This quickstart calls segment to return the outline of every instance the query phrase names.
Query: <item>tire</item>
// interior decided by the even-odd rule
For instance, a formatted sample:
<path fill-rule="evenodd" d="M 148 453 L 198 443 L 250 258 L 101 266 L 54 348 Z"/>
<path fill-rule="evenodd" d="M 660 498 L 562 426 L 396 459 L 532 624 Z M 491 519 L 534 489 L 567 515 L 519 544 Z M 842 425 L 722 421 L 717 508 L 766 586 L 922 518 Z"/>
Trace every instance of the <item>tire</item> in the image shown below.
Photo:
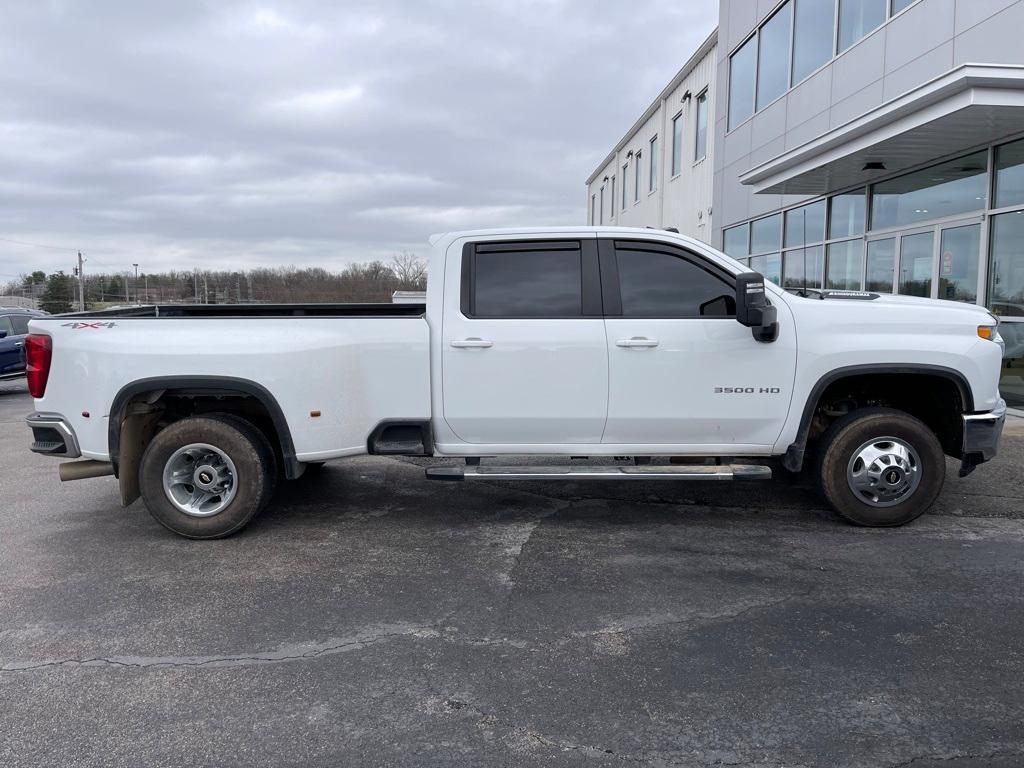
<path fill-rule="evenodd" d="M 182 419 L 173 423 L 158 433 L 149 444 L 143 456 L 139 471 L 141 494 L 147 509 L 159 523 L 176 534 L 193 539 L 212 539 L 228 536 L 242 529 L 269 502 L 275 486 L 277 471 L 274 453 L 266 436 L 244 419 L 227 413 Z M 203 480 L 222 481 L 207 492 L 194 496 Z M 191 508 L 191 512 L 183 510 L 179 503 Z M 205 501 L 193 504 L 195 499 L 204 497 Z M 195 476 L 189 474 L 194 466 Z M 165 484 L 165 472 L 169 478 Z"/>
<path fill-rule="evenodd" d="M 946 465 L 944 453 L 936 435 L 920 420 L 904 412 L 888 408 L 867 408 L 855 411 L 833 423 L 821 439 L 817 469 L 818 479 L 824 496 L 835 511 L 846 520 L 856 525 L 872 527 L 893 527 L 907 524 L 925 513 L 934 503 L 944 484 Z"/>

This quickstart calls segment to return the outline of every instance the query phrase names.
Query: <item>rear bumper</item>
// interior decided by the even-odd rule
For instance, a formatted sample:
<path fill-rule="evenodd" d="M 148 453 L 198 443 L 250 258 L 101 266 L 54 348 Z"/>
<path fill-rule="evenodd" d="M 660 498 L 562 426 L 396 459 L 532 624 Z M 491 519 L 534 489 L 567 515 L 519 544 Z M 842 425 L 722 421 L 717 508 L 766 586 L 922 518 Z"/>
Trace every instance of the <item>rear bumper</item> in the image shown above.
<path fill-rule="evenodd" d="M 997 455 L 1007 410 L 1005 401 L 1000 400 L 998 406 L 990 412 L 963 416 L 964 425 L 963 436 L 962 462 L 960 476 L 964 477 L 980 464 L 989 461 Z"/>
<path fill-rule="evenodd" d="M 79 445 L 74 431 L 61 414 L 49 413 L 33 413 L 26 418 L 26 422 L 33 433 L 33 442 L 30 448 L 33 452 L 63 458 L 77 458 L 81 456 Z"/>

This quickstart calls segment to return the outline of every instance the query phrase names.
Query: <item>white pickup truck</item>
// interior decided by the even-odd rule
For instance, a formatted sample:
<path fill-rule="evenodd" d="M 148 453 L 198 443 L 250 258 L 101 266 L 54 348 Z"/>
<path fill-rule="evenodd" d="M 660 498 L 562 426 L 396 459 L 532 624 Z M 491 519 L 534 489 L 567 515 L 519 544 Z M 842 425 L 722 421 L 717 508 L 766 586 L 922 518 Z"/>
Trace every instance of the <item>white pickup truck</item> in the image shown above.
<path fill-rule="evenodd" d="M 961 461 L 961 476 L 995 456 L 1007 407 L 997 391 L 1002 352 L 996 317 L 973 305 L 864 293 L 783 290 L 701 242 L 666 231 L 592 227 L 475 231 L 434 237 L 426 305 L 278 305 L 163 306 L 32 319 L 26 345 L 29 383 L 37 411 L 28 417 L 35 452 L 79 461 L 61 464 L 62 480 L 116 474 L 126 506 L 140 496 L 159 523 L 188 538 L 213 538 L 239 531 L 268 501 L 279 475 L 294 480 L 311 465 L 364 453 L 464 459 L 425 469 L 432 479 L 769 480 L 773 465 L 794 473 L 811 464 L 827 501 L 845 518 L 860 525 L 893 526 L 911 521 L 930 507 L 944 483 L 947 455 Z"/>

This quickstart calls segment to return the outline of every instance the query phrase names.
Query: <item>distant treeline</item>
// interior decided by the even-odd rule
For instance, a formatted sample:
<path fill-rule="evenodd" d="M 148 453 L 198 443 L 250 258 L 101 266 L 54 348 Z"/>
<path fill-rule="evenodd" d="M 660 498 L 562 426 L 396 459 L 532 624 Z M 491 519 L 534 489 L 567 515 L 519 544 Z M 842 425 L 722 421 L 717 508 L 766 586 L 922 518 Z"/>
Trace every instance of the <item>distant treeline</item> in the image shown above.
<path fill-rule="evenodd" d="M 140 272 L 136 282 L 134 274 L 86 274 L 85 295 L 87 308 L 101 308 L 120 304 L 151 303 L 264 303 L 389 302 L 395 290 L 425 290 L 427 277 L 426 262 L 412 254 L 404 253 L 394 256 L 389 262 L 377 261 L 349 265 L 339 273 L 317 268 L 280 267 L 233 271 L 173 271 L 157 273 Z M 62 271 L 50 274 L 37 271 L 0 287 L 0 295 L 35 297 L 39 300 L 40 308 L 52 313 L 66 312 L 78 308 L 79 286 L 77 277 Z"/>

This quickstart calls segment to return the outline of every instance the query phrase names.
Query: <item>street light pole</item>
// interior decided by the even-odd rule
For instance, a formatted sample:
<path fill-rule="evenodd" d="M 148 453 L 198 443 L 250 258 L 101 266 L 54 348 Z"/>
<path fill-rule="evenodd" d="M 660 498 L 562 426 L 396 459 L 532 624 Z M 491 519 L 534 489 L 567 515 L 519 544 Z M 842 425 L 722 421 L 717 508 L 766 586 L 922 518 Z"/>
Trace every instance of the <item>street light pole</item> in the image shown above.
<path fill-rule="evenodd" d="M 132 263 L 135 270 L 134 286 L 135 294 L 135 304 L 138 305 L 139 303 L 138 278 L 138 271 L 139 263 Z"/>

